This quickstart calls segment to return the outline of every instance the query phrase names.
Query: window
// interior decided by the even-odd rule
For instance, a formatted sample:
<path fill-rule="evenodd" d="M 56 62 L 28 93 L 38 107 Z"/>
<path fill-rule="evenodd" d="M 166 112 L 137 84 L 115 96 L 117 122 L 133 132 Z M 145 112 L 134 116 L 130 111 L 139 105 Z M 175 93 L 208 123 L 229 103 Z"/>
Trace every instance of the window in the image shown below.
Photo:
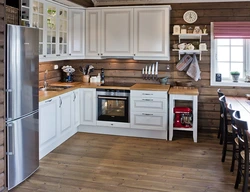
<path fill-rule="evenodd" d="M 219 31 L 211 22 L 211 75 L 210 79 L 211 85 L 226 86 L 241 86 L 250 87 L 250 83 L 245 82 L 246 75 L 250 75 L 250 58 L 249 54 L 250 48 L 250 40 L 242 36 L 242 32 L 239 28 L 233 32 L 234 30 L 230 28 L 231 31 L 227 32 L 229 31 L 224 32 L 221 27 Z M 239 82 L 233 82 L 230 72 L 232 71 L 239 71 L 240 73 Z M 216 74 L 221 74 L 221 81 L 216 81 Z M 240 37 L 238 31 L 240 31 Z M 234 34 L 237 32 L 237 35 Z M 249 30 L 248 35 L 249 37 Z"/>

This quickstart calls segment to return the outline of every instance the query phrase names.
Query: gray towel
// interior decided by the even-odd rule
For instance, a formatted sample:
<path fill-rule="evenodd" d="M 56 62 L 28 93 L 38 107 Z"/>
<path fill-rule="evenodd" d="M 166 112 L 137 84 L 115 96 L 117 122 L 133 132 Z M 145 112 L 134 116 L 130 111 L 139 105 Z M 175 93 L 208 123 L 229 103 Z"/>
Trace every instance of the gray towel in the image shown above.
<path fill-rule="evenodd" d="M 196 81 L 199 81 L 197 80 L 201 79 L 200 73 L 201 73 L 198 63 L 197 59 L 195 54 L 193 54 L 193 58 L 192 62 L 189 67 L 186 73 L 186 74 L 192 78 Z"/>

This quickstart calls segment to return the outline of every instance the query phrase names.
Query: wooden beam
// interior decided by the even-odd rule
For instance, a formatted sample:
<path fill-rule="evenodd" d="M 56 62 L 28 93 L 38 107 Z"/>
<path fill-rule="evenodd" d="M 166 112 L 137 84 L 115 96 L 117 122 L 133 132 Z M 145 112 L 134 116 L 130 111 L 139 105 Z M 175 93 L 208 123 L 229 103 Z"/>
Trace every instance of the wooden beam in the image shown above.
<path fill-rule="evenodd" d="M 68 0 L 71 2 L 75 3 L 84 7 L 94 7 L 94 5 L 92 1 L 90 0 Z"/>

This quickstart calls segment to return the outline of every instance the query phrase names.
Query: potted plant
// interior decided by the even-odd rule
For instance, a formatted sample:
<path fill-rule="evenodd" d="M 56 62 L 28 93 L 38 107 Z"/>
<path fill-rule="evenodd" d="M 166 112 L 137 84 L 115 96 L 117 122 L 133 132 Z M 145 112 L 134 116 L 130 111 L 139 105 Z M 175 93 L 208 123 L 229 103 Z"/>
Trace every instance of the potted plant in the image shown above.
<path fill-rule="evenodd" d="M 230 73 L 232 76 L 233 82 L 238 82 L 239 76 L 240 76 L 240 72 L 236 71 L 231 71 Z"/>

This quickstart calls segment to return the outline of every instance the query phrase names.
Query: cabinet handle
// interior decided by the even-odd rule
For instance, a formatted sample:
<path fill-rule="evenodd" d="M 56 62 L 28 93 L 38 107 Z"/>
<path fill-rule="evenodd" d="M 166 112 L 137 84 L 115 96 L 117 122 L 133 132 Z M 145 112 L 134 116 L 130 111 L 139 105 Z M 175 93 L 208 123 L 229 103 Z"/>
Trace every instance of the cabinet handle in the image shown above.
<path fill-rule="evenodd" d="M 46 57 L 46 55 L 43 55 L 43 57 Z"/>
<path fill-rule="evenodd" d="M 55 56 L 60 56 L 60 54 L 58 54 Z"/>
<path fill-rule="evenodd" d="M 7 150 L 7 155 L 14 155 L 15 144 L 15 140 L 14 137 L 15 139 L 14 124 L 12 123 L 8 123 L 7 126 L 7 130 L 9 134 L 7 134 L 7 139 L 8 143 Z"/>
<path fill-rule="evenodd" d="M 48 103 L 52 101 L 52 99 L 48 100 L 46 100 L 45 103 Z"/>
<path fill-rule="evenodd" d="M 73 92 L 74 96 L 73 102 L 75 102 L 76 96 L 75 92 Z"/>
<path fill-rule="evenodd" d="M 153 99 L 141 99 L 144 101 L 153 101 Z"/>
<path fill-rule="evenodd" d="M 98 57 L 100 55 L 98 52 Z"/>
<path fill-rule="evenodd" d="M 60 96 L 59 95 L 60 103 L 59 108 L 61 108 L 62 104 L 62 100 Z"/>
<path fill-rule="evenodd" d="M 153 114 L 143 113 L 142 114 L 142 115 L 149 116 L 153 116 Z"/>
<path fill-rule="evenodd" d="M 101 55 L 103 55 L 102 52 Z"/>
<path fill-rule="evenodd" d="M 142 93 L 142 95 L 154 95 L 152 94 L 146 93 Z"/>
<path fill-rule="evenodd" d="M 133 55 L 136 56 L 136 54 Z"/>
<path fill-rule="evenodd" d="M 71 52 L 69 55 L 71 56 Z"/>

